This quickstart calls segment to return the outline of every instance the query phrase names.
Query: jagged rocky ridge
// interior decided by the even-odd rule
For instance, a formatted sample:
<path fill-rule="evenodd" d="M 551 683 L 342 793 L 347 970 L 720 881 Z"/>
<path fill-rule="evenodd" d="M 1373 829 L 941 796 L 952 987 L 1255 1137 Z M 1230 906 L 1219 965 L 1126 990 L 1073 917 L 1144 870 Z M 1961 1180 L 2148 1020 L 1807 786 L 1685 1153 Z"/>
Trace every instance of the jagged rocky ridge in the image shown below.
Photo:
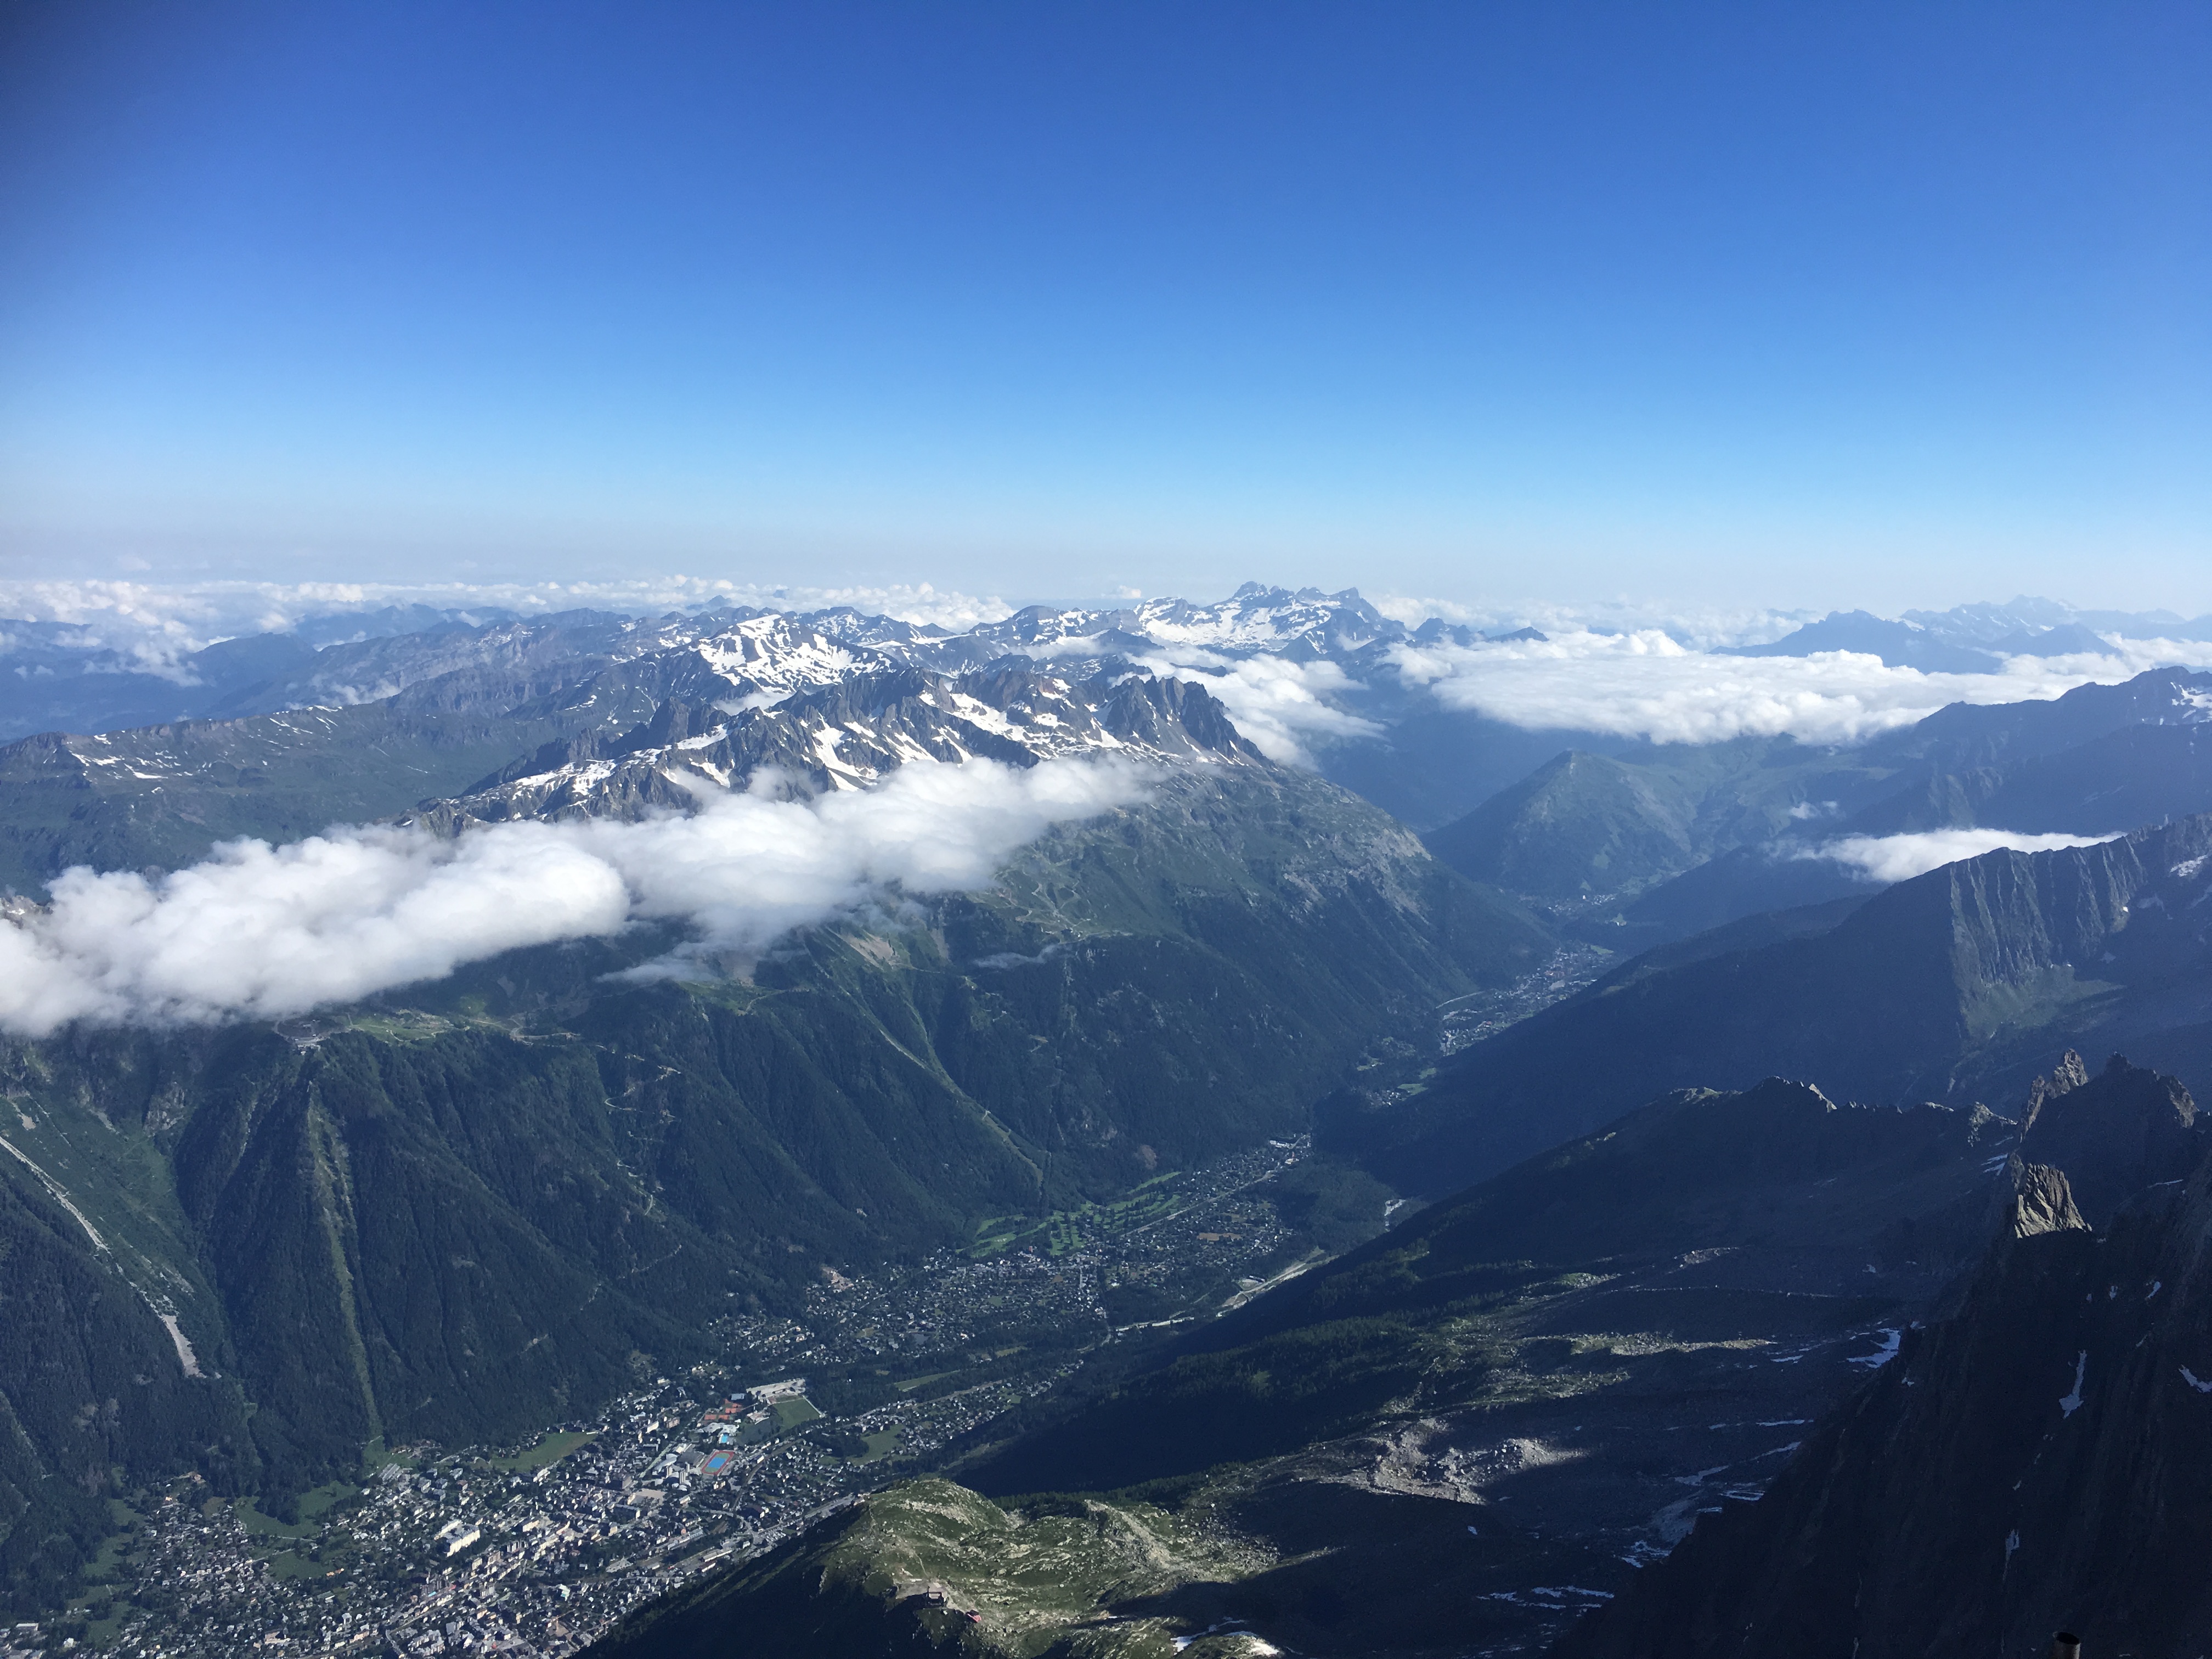
<path fill-rule="evenodd" d="M 596 649 L 617 657 L 688 640 L 772 612 L 728 605 L 642 619 L 579 611 L 526 618 L 497 607 L 441 611 L 420 605 L 308 617 L 283 632 L 244 635 L 176 658 L 160 630 L 134 641 L 129 625 L 0 620 L 0 736 L 51 731 L 96 732 L 188 719 L 216 718 L 374 700 L 459 665 L 480 651 L 562 634 L 567 655 Z M 1434 617 L 1413 628 L 1383 615 L 1352 589 L 1332 593 L 1247 583 L 1229 599 L 1206 605 L 1166 598 L 1100 610 L 1040 605 L 959 632 L 862 613 L 845 605 L 802 614 L 798 620 L 827 639 L 944 672 L 960 672 L 1008 653 L 1109 656 L 1180 647 L 1230 658 L 1261 654 L 1369 667 L 1376 649 L 1542 639 L 1531 627 L 1488 633 Z M 1873 653 L 1899 664 L 1931 651 L 1984 670 L 2002 655 L 2099 654 L 2112 648 L 2103 634 L 2148 641 L 2212 638 L 2212 618 L 2090 611 L 2023 598 L 2004 606 L 1966 605 L 1944 613 L 1911 612 L 1895 622 L 1839 612 L 1753 654 L 1800 654 L 1840 647 Z"/>
<path fill-rule="evenodd" d="M 2036 1098 L 1981 1261 L 1937 1310 L 1905 1332 L 1894 1360 L 1821 1422 L 1764 1496 L 1706 1517 L 1674 1555 L 1560 1641 L 1559 1659 L 1754 1659 L 1754 1656 L 1913 1659 L 1956 1653 L 2040 1655 L 2056 1628 L 2078 1632 L 2095 1654 L 2197 1652 L 2212 1637 L 2212 1598 L 2201 1565 L 2212 1520 L 2212 1170 L 2190 1097 L 2172 1080 L 2117 1059 L 2092 1080 L 2071 1056 Z M 2074 1202 L 2075 1170 L 2083 1190 L 2130 1194 L 2094 1229 Z"/>
<path fill-rule="evenodd" d="M 1839 756 L 1777 738 L 1688 749 L 1586 733 L 1527 731 L 1443 707 L 1399 672 L 1406 651 L 1477 648 L 1498 638 L 1434 619 L 1409 629 L 1349 591 L 1331 594 L 1247 586 L 1213 605 L 1154 599 L 1112 611 L 1037 607 L 957 634 L 840 609 L 796 616 L 734 606 L 642 619 L 581 611 L 528 619 L 433 614 L 362 618 L 353 638 L 343 617 L 216 647 L 172 668 L 175 683 L 113 672 L 64 677 L 70 686 L 127 678 L 173 692 L 164 709 L 193 725 L 287 714 L 374 753 L 418 743 L 436 753 L 409 757 L 417 797 L 455 794 L 492 769 L 445 754 L 468 740 L 468 722 L 493 714 L 515 723 L 522 752 L 572 744 L 587 757 L 648 719 L 663 701 L 757 707 L 790 691 L 900 668 L 951 678 L 1010 659 L 1030 662 L 1075 683 L 1153 671 L 1228 687 L 1241 663 L 1270 658 L 1295 671 L 1322 665 L 1313 757 L 1325 774 L 1425 830 L 1455 818 L 1570 748 L 1599 780 L 1483 805 L 1483 823 L 1453 825 L 1437 844 L 1465 874 L 1547 899 L 1629 898 L 1681 871 L 1720 863 L 1692 894 L 1648 894 L 1623 938 L 1645 942 L 1792 900 L 1810 874 L 1847 886 L 1848 873 L 1803 861 L 1805 810 L 1864 816 L 1829 832 L 1899 824 L 1984 823 L 2084 832 L 2211 806 L 2199 743 L 2172 732 L 2104 742 L 2118 726 L 2158 723 L 2160 684 L 2085 688 L 2053 706 L 1947 710 L 1922 726 Z M 236 748 L 240 787 L 258 789 L 264 817 L 287 788 L 283 756 L 272 772 L 251 733 L 201 731 L 154 746 L 42 736 L 36 744 L 98 798 L 168 770 L 193 770 L 205 787 Z M 35 882 L 76 849 L 166 866 L 177 849 L 135 822 L 88 848 L 88 824 L 34 840 L 20 866 Z M 2063 732 L 2103 750 L 2014 776 L 2024 757 Z M 143 787 L 119 817 L 163 816 Z M 2082 780 L 2143 761 L 2118 788 Z M 2183 714 L 2191 692 L 2176 682 L 2162 694 Z M 43 659 L 21 665 L 35 678 L 53 667 Z M 18 769 L 0 751 L 0 785 Z"/>
<path fill-rule="evenodd" d="M 0 884 L 31 892 L 66 866 L 176 868 L 232 835 L 293 840 L 336 823 L 414 816 L 442 826 L 571 810 L 619 813 L 689 809 L 699 787 L 723 789 L 768 766 L 805 790 L 862 786 L 905 759 L 982 757 L 1013 765 L 1087 750 L 1154 760 L 1249 762 L 1258 757 L 1202 686 L 1122 667 L 1075 685 L 1017 657 L 951 676 L 906 665 L 873 647 L 839 640 L 776 612 L 642 625 L 592 613 L 330 648 L 407 658 L 325 666 L 321 672 L 378 675 L 350 702 L 91 737 L 40 736 L 0 748 Z"/>
<path fill-rule="evenodd" d="M 866 787 L 902 763 L 918 760 L 957 763 L 976 757 L 1023 768 L 1073 755 L 1108 754 L 1135 760 L 1250 764 L 1262 758 L 1200 684 L 1146 675 L 1102 676 L 1079 686 L 1037 671 L 1024 659 L 1012 659 L 953 678 L 908 668 L 857 673 L 787 696 L 768 707 L 705 706 L 672 696 L 641 726 L 612 736 L 596 732 L 551 744 L 416 817 L 445 829 L 523 817 L 634 816 L 691 806 L 704 795 L 744 786 L 765 770 L 809 793 Z"/>
<path fill-rule="evenodd" d="M 827 683 L 854 669 L 904 665 L 955 675 L 1012 655 L 1089 660 L 1139 658 L 1169 645 L 1202 648 L 1226 658 L 1279 653 L 1295 660 L 1334 659 L 1405 639 L 1474 638 L 1468 630 L 1438 623 L 1414 631 L 1383 617 L 1350 590 L 1333 595 L 1247 585 L 1229 599 L 1205 606 L 1172 599 L 1105 612 L 1036 606 L 959 634 L 841 607 L 801 614 L 726 605 L 646 618 L 580 609 L 523 619 L 507 612 L 398 611 L 313 618 L 292 631 L 229 640 L 173 663 L 146 665 L 98 643 L 88 628 L 13 622 L 0 638 L 0 661 L 15 670 L 0 714 L 15 731 L 94 733 L 167 723 L 355 706 L 388 699 L 423 681 L 474 672 L 508 674 L 555 663 L 594 673 L 644 659 L 696 654 L 699 669 L 759 690 Z"/>

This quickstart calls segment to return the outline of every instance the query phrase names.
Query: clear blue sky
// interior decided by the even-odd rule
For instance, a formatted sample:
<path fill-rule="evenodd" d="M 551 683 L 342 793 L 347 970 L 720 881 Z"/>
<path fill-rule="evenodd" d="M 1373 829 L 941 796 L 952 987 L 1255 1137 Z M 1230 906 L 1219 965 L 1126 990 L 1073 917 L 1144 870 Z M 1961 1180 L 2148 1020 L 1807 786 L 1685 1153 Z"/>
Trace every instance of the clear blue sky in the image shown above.
<path fill-rule="evenodd" d="M 1638 595 L 1885 608 L 2045 590 L 2084 604 L 2212 605 L 2212 4 L 613 4 L 52 0 L 0 13 L 0 574 L 502 576 L 680 569 L 766 580 L 922 580 L 1021 596 L 1220 590 L 1246 576 L 1474 597 Z"/>

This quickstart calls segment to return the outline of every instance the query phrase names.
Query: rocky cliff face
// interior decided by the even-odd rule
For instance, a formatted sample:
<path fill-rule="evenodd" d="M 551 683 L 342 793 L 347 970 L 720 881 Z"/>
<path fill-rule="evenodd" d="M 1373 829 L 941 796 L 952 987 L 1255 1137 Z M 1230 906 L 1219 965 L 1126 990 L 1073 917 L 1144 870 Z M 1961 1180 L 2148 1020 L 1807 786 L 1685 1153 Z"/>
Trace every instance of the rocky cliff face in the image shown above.
<path fill-rule="evenodd" d="M 2131 1197 L 2148 1188 L 2187 1178 L 2211 1146 L 2198 1122 L 2194 1101 L 2179 1079 L 2130 1065 L 2118 1054 L 2093 1079 L 2077 1054 L 2069 1051 L 2052 1073 L 2032 1085 L 2019 1157 L 2023 1163 L 2065 1170 L 2075 1201 L 2090 1225 L 2108 1223 Z"/>
<path fill-rule="evenodd" d="M 2194 1653 L 2212 1638 L 2212 1592 L 2201 1565 L 2212 1513 L 2212 1165 L 2200 1158 L 2187 1181 L 2163 1179 L 2133 1194 L 2095 1231 L 2076 1209 L 2065 1171 L 2016 1158 L 1998 1224 L 1981 1261 L 1936 1314 L 1904 1334 L 1896 1358 L 1819 1425 L 1764 1496 L 1706 1517 L 1673 1556 L 1558 1644 L 1559 1659 L 1920 1658 L 1954 1654 L 2042 1655 L 2055 1628 L 2075 1630 L 2096 1653 Z M 2093 1081 L 2070 1064 L 2036 1105 L 2024 1148 L 2076 1158 L 2089 1189 L 2112 1192 L 2127 1171 L 2158 1176 L 2166 1153 L 2189 1144 L 2193 1108 L 2173 1081 L 2117 1062 Z"/>

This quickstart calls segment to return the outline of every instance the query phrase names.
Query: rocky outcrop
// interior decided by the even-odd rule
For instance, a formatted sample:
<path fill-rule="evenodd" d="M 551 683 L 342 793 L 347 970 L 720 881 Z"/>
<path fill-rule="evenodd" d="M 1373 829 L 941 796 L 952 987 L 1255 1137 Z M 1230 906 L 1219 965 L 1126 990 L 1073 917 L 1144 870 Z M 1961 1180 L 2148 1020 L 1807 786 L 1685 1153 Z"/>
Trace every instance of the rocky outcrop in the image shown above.
<path fill-rule="evenodd" d="M 2208 1149 L 2192 1098 L 2179 1080 L 2131 1064 L 2115 1054 L 2095 1079 L 2089 1078 L 2079 1055 L 2069 1050 L 2054 1073 L 2033 1085 L 2019 1155 L 2024 1161 L 2064 1169 L 2081 1210 L 2093 1224 L 2108 1222 L 2130 1196 L 2148 1187 L 2187 1177 Z"/>

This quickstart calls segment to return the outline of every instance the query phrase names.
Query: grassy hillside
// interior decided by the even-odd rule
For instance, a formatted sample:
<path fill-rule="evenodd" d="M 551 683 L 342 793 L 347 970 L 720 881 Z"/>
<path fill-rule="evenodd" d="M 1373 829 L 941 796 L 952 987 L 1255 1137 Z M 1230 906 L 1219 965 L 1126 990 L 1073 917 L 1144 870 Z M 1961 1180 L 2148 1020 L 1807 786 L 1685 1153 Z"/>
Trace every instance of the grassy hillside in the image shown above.
<path fill-rule="evenodd" d="M 963 1654 L 974 1659 L 1033 1659 L 1046 1653 L 1093 1659 L 1169 1659 L 1178 1651 L 1203 1659 L 1227 1659 L 1249 1650 L 1241 1638 L 1188 1639 L 1195 1629 L 1188 1620 L 1139 1608 L 1194 1581 L 1235 1581 L 1273 1558 L 1188 1510 L 1179 1513 L 1137 1500 L 1046 1499 L 1004 1508 L 945 1480 L 916 1480 L 866 1497 L 848 1513 L 760 1559 L 645 1610 L 587 1650 L 597 1659 L 805 1659 Z"/>
<path fill-rule="evenodd" d="M 1686 781 L 1674 771 L 1635 766 L 1603 756 L 1569 750 L 1426 839 L 1433 853 L 1461 872 L 1515 891 L 1565 897 L 1635 889 L 1686 868 L 1698 858 L 1692 831 L 1697 803 Z"/>

